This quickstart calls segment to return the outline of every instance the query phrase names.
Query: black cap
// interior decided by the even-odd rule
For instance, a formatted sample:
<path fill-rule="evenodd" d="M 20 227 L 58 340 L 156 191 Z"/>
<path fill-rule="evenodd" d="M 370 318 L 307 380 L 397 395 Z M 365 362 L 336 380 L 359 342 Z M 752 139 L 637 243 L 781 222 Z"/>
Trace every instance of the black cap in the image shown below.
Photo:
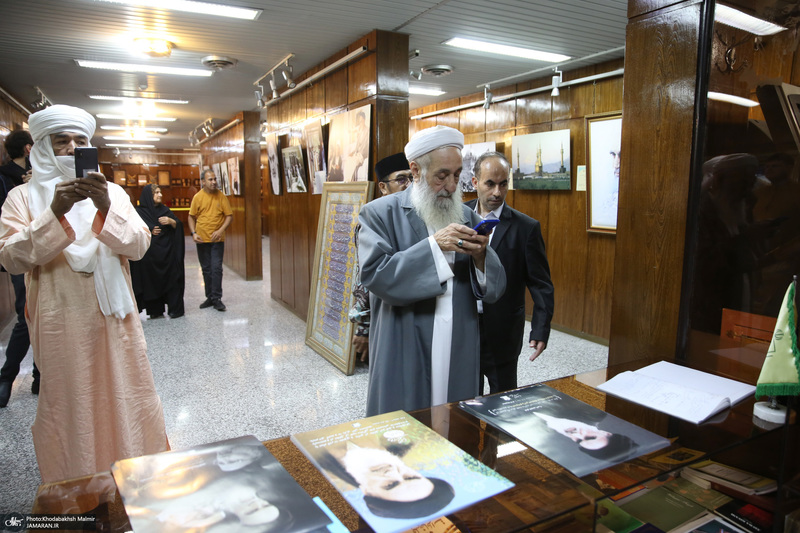
<path fill-rule="evenodd" d="M 375 165 L 375 172 L 379 181 L 383 181 L 389 177 L 389 175 L 395 172 L 403 170 L 407 170 L 411 169 L 404 153 L 402 152 L 384 158 Z"/>

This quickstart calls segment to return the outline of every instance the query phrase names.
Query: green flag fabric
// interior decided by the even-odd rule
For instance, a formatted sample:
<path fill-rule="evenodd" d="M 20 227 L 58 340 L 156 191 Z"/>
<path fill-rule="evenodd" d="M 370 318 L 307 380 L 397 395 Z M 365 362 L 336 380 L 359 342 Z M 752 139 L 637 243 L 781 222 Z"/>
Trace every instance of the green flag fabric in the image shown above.
<path fill-rule="evenodd" d="M 779 312 L 773 336 L 759 377 L 757 382 L 756 397 L 765 396 L 795 396 L 800 395 L 800 352 L 798 348 L 797 331 L 797 310 L 795 304 L 795 283 L 793 282 L 788 288 Z"/>

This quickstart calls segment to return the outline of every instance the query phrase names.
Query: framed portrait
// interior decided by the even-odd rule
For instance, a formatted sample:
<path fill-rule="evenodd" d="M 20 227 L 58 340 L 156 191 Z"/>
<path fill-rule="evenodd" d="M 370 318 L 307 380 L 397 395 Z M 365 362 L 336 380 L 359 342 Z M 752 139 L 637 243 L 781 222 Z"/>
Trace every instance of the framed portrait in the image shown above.
<path fill-rule="evenodd" d="M 312 275 L 311 291 L 307 321 L 306 344 L 347 375 L 353 375 L 356 357 L 352 344 L 354 324 L 349 320 L 348 314 L 354 303 L 353 289 L 356 283 L 357 251 L 353 238 L 361 207 L 372 198 L 374 185 L 371 180 L 366 182 L 338 183 L 326 182 L 323 186 Z"/>
<path fill-rule="evenodd" d="M 459 179 L 460 188 L 462 192 L 475 192 L 475 189 L 472 182 L 473 173 L 473 169 L 478 157 L 484 153 L 496 150 L 496 142 L 489 142 L 466 144 L 462 150 L 462 170 Z"/>
<path fill-rule="evenodd" d="M 518 190 L 571 190 L 570 129 L 559 130 L 516 136 L 512 138 L 511 175 L 510 188 Z"/>
<path fill-rule="evenodd" d="M 166 170 L 159 170 L 157 176 L 157 184 L 160 186 L 170 186 L 170 172 Z"/>
<path fill-rule="evenodd" d="M 229 177 L 231 194 L 238 196 L 242 196 L 242 190 L 239 171 L 239 161 L 237 157 L 232 157 L 227 160 L 227 164 Z"/>
<path fill-rule="evenodd" d="M 149 179 L 148 175 L 144 174 L 139 174 L 137 184 L 140 186 L 144 186 L 148 184 L 149 183 Z"/>
<path fill-rule="evenodd" d="M 617 228 L 621 134 L 622 112 L 615 112 L 586 116 L 587 161 L 587 232 L 615 233 Z"/>
<path fill-rule="evenodd" d="M 274 133 L 266 137 L 266 148 L 268 160 L 268 165 L 270 174 L 271 190 L 273 195 L 281 195 L 280 178 L 280 164 L 277 149 L 277 137 Z"/>
<path fill-rule="evenodd" d="M 286 191 L 292 193 L 303 193 L 307 192 L 305 176 L 304 162 L 301 147 L 299 146 L 291 146 L 282 149 L 282 155 L 286 188 Z"/>
<path fill-rule="evenodd" d="M 127 176 L 125 170 L 113 170 L 113 179 L 115 184 L 122 186 L 127 186 Z"/>
<path fill-rule="evenodd" d="M 304 130 L 309 176 L 311 183 L 312 194 L 322 194 L 322 188 L 327 176 L 327 167 L 321 122 L 316 120 L 307 125 Z"/>
<path fill-rule="evenodd" d="M 367 105 L 331 117 L 329 134 L 328 181 L 369 181 L 371 172 L 369 164 L 370 143 L 371 107 L 368 103 Z"/>
<path fill-rule="evenodd" d="M 219 167 L 219 172 L 217 175 L 217 180 L 219 189 L 227 196 L 231 195 L 230 181 L 227 162 L 225 161 L 214 165 Z"/>

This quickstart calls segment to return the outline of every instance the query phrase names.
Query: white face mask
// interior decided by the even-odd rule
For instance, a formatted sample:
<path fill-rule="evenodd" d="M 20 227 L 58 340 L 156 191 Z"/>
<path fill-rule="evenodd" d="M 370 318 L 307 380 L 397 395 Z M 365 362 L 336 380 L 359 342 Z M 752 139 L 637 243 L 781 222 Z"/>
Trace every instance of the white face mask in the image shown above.
<path fill-rule="evenodd" d="M 76 178 L 75 164 L 75 160 L 73 155 L 69 155 L 67 156 L 56 156 L 56 163 L 59 169 L 65 177 L 70 178 Z"/>

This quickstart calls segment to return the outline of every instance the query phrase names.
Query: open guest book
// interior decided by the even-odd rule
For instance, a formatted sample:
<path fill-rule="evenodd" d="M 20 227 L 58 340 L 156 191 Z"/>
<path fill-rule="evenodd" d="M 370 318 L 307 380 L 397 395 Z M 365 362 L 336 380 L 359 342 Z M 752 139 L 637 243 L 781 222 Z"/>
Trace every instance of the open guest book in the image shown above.
<path fill-rule="evenodd" d="M 693 423 L 701 423 L 754 393 L 754 386 L 664 361 L 661 361 L 638 370 L 621 373 L 596 388 L 607 393 Z"/>
<path fill-rule="evenodd" d="M 298 484 L 259 440 L 251 435 L 190 448 L 117 461 L 111 470 L 134 532 L 233 532 L 246 531 L 295 533 L 327 531 L 331 520 Z"/>
<path fill-rule="evenodd" d="M 511 488 L 515 485 L 403 411 L 396 411 L 317 430 L 294 434 L 290 438 L 376 533 L 403 532 L 459 510 Z"/>

